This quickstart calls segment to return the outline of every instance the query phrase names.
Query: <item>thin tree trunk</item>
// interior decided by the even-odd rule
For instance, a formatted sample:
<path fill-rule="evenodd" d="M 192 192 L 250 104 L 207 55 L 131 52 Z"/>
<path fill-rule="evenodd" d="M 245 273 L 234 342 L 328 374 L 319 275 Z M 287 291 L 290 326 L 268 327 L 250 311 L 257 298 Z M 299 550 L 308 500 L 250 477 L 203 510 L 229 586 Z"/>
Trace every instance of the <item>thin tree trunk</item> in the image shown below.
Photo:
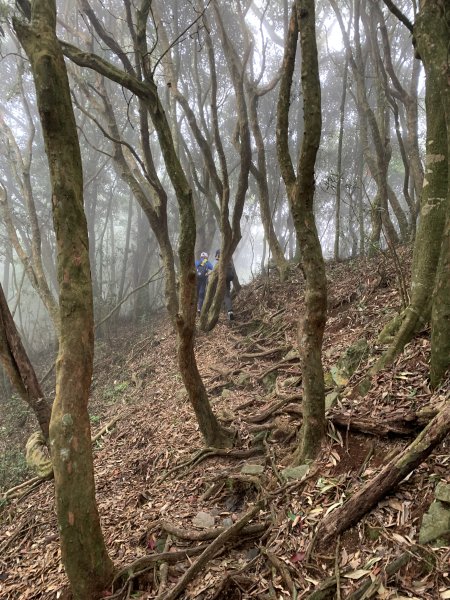
<path fill-rule="evenodd" d="M 22 399 L 28 404 L 35 414 L 45 439 L 49 438 L 49 427 L 51 412 L 51 406 L 47 401 L 40 387 L 36 374 L 23 345 L 8 306 L 2 287 L 0 285 L 0 361 L 12 384 L 16 389 Z"/>
<path fill-rule="evenodd" d="M 205 440 L 208 445 L 220 445 L 229 442 L 229 433 L 221 426 L 212 412 L 206 396 L 203 392 L 204 386 L 198 371 L 194 369 L 192 374 L 186 369 L 195 364 L 194 339 L 195 323 L 196 277 L 194 268 L 196 229 L 194 205 L 192 191 L 176 152 L 170 126 L 159 97 L 158 90 L 148 59 L 149 53 L 147 42 L 146 28 L 152 2 L 148 0 L 143 2 L 137 14 L 136 59 L 144 76 L 142 80 L 138 79 L 126 53 L 122 52 L 115 41 L 109 36 L 98 21 L 89 16 L 97 32 L 116 54 L 125 66 L 126 72 L 92 53 L 81 51 L 67 43 L 60 43 L 63 50 L 69 58 L 79 65 L 93 69 L 105 77 L 122 85 L 138 96 L 142 107 L 146 109 L 146 113 L 140 112 L 141 122 L 145 130 L 147 113 L 150 117 L 156 132 L 167 173 L 173 186 L 177 200 L 180 226 L 179 247 L 179 292 L 176 304 L 170 306 L 169 314 L 176 327 L 178 338 L 178 354 L 180 371 L 200 427 L 200 431 L 208 436 Z M 167 223 L 167 206 L 162 203 L 157 207 L 162 217 L 162 231 L 170 244 Z M 152 159 L 148 144 L 149 131 L 142 132 L 147 169 L 152 168 Z M 159 188 L 161 184 L 151 171 L 150 174 L 151 185 Z M 88 5 L 87 0 L 83 0 L 84 5 Z"/>
<path fill-rule="evenodd" d="M 340 258 L 340 246 L 341 224 L 341 193 L 342 171 L 342 154 L 344 131 L 345 110 L 347 89 L 348 73 L 348 58 L 346 57 L 344 68 L 340 109 L 339 135 L 338 144 L 337 167 L 336 200 L 335 211 L 335 228 L 334 251 L 334 258 L 337 262 Z"/>
<path fill-rule="evenodd" d="M 303 421 L 300 444 L 294 456 L 294 462 L 301 462 L 315 457 L 320 447 L 325 430 L 324 376 L 321 357 L 323 336 L 326 319 L 327 297 L 325 268 L 314 217 L 315 163 L 321 135 L 321 96 L 315 28 L 315 0 L 295 0 L 285 50 L 278 108 L 277 131 L 277 149 L 281 172 L 286 185 L 306 279 L 305 308 L 303 320 L 299 328 L 298 342 L 302 371 L 303 392 Z M 303 98 L 304 132 L 296 177 L 289 153 L 288 140 L 289 105 L 299 30 L 302 60 L 301 75 Z"/>

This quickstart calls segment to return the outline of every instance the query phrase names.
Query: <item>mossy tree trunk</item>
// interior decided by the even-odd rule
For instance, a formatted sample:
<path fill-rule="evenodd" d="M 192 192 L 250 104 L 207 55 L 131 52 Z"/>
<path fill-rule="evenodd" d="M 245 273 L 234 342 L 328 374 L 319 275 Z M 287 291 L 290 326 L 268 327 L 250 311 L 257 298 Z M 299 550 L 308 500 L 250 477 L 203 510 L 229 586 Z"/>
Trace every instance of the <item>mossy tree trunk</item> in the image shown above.
<path fill-rule="evenodd" d="M 450 19 L 447 0 L 422 0 L 414 28 L 414 35 L 418 50 L 424 66 L 426 77 L 426 117 L 427 121 L 426 166 L 420 205 L 420 217 L 414 247 L 412 279 L 409 305 L 402 314 L 389 323 L 382 333 L 382 339 L 392 334 L 393 339 L 387 351 L 375 365 L 373 371 L 378 371 L 392 362 L 419 329 L 427 325 L 432 315 L 432 341 L 431 366 L 432 382 L 435 386 L 445 373 L 450 364 L 449 244 L 449 214 L 450 199 L 448 169 L 450 137 L 450 100 L 448 54 L 448 31 Z"/>
<path fill-rule="evenodd" d="M 325 268 L 314 217 L 315 163 L 321 135 L 321 97 L 315 28 L 315 0 L 295 0 L 285 50 L 277 116 L 277 150 L 280 167 L 287 190 L 301 254 L 306 283 L 304 316 L 300 326 L 298 340 L 303 382 L 303 422 L 299 446 L 294 457 L 294 462 L 300 462 L 306 459 L 314 458 L 320 448 L 325 429 L 324 379 L 321 355 L 324 328 L 326 321 L 327 296 Z M 304 118 L 304 132 L 296 176 L 292 163 L 288 147 L 289 106 L 297 46 L 299 32 L 302 59 L 301 72 Z"/>
<path fill-rule="evenodd" d="M 0 284 L 0 361 L 13 386 L 24 401 L 28 404 L 35 414 L 45 439 L 49 438 L 49 427 L 51 412 L 51 406 L 45 398 L 38 381 L 36 374 L 23 345 L 8 306 L 3 290 Z"/>
<path fill-rule="evenodd" d="M 70 583 L 74 598 L 78 600 L 90 600 L 100 597 L 112 581 L 113 567 L 105 546 L 96 503 L 89 415 L 87 410 L 93 363 L 93 321 L 92 288 L 90 275 L 87 226 L 83 206 L 83 183 L 81 158 L 65 63 L 56 35 L 56 0 L 34 0 L 31 4 L 31 25 L 26 25 L 15 19 L 14 26 L 19 39 L 30 61 L 35 84 L 38 107 L 49 165 L 52 188 L 52 206 L 57 248 L 57 260 L 61 321 L 58 356 L 56 366 L 56 393 L 50 425 L 50 440 L 55 479 L 55 489 L 62 558 Z"/>

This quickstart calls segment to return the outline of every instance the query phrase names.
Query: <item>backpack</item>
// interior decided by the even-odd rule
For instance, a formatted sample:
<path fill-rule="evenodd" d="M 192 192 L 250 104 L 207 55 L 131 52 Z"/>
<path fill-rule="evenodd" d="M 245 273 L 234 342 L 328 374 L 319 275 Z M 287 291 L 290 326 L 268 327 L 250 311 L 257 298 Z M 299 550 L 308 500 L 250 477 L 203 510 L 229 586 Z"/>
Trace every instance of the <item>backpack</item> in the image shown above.
<path fill-rule="evenodd" d="M 200 264 L 196 267 L 196 273 L 198 278 L 202 280 L 207 278 L 208 270 L 207 259 L 203 259 Z"/>

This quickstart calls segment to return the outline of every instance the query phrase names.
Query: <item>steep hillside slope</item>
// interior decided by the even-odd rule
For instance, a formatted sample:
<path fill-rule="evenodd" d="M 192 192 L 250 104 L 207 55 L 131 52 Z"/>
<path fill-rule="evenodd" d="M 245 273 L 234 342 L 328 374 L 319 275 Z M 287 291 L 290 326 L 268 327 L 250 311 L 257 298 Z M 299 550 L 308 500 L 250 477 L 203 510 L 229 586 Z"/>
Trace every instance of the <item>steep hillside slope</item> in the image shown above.
<path fill-rule="evenodd" d="M 197 336 L 198 363 L 217 415 L 236 431 L 236 448 L 226 453 L 204 448 L 176 368 L 175 340 L 165 317 L 144 332 L 124 331 L 118 339 L 98 344 L 90 413 L 94 434 L 113 421 L 94 444 L 98 504 L 108 548 L 120 573 L 113 590 L 105 590 L 105 598 L 174 598 L 176 588 L 181 598 L 214 599 L 265 598 L 448 598 L 450 549 L 445 545 L 433 550 L 416 546 L 423 513 L 433 499 L 436 482 L 448 478 L 448 440 L 391 494 L 353 528 L 324 548 L 314 534 L 321 519 L 340 505 L 421 430 L 433 411 L 449 397 L 449 381 L 432 394 L 427 384 L 428 332 L 424 330 L 391 368 L 368 379 L 367 368 L 381 351 L 376 342 L 377 333 L 401 306 L 392 257 L 381 254 L 374 258 L 328 265 L 329 313 L 324 349 L 330 407 L 327 437 L 319 461 L 300 477 L 286 471 L 301 422 L 301 374 L 295 349 L 304 285 L 301 270 L 293 268 L 288 283 L 280 284 L 275 275 L 260 278 L 244 288 L 235 302 L 236 322 L 221 321 L 213 332 Z M 52 482 L 43 482 L 30 491 L 19 489 L 2 508 L 0 530 L 0 597 L 10 599 L 67 598 L 67 584 L 60 562 L 56 521 L 52 500 Z M 349 347 L 364 339 L 371 353 L 358 356 L 354 373 L 335 383 L 337 361 Z M 408 277 L 409 251 L 400 249 L 400 264 Z M 256 505 L 248 526 L 240 521 Z"/>

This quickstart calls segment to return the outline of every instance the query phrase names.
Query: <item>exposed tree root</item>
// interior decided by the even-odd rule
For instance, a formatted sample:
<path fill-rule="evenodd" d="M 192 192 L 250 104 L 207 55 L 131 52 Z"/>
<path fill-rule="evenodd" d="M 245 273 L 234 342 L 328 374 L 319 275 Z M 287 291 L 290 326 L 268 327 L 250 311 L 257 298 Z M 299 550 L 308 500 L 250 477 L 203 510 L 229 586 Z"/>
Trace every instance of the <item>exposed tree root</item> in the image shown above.
<path fill-rule="evenodd" d="M 268 551 L 263 552 L 267 557 L 268 560 L 278 572 L 279 572 L 291 595 L 291 598 L 296 598 L 297 590 L 293 580 L 285 563 L 278 559 L 276 555 Z"/>
<path fill-rule="evenodd" d="M 269 374 L 278 369 L 282 367 L 284 367 L 288 364 L 294 362 L 294 361 L 298 363 L 299 361 L 299 356 L 295 356 L 291 358 L 287 358 L 282 360 L 268 368 L 260 374 L 256 376 L 256 381 L 260 381 Z"/>
<path fill-rule="evenodd" d="M 216 456 L 222 456 L 226 458 L 245 459 L 263 453 L 263 448 L 259 447 L 250 448 L 245 450 L 232 450 L 206 447 L 198 451 L 189 459 L 177 465 L 168 471 L 158 480 L 158 484 L 162 483 L 168 477 L 174 473 L 184 468 L 196 466 L 208 458 Z"/>
<path fill-rule="evenodd" d="M 272 354 L 276 354 L 289 351 L 292 348 L 288 346 L 281 346 L 279 347 L 271 348 L 267 350 L 259 352 L 253 353 L 246 353 L 240 354 L 239 359 L 248 359 L 261 358 L 272 355 Z"/>
<path fill-rule="evenodd" d="M 257 503 L 253 508 L 248 511 L 245 515 L 230 527 L 224 530 L 203 552 L 197 561 L 191 565 L 178 582 L 171 590 L 161 595 L 157 595 L 157 600 L 174 600 L 180 596 L 190 582 L 197 575 L 225 544 L 240 534 L 249 521 L 257 515 L 262 507 L 262 503 Z"/>
<path fill-rule="evenodd" d="M 421 313 L 420 314 L 412 304 L 400 316 L 395 318 L 393 324 L 393 329 L 396 333 L 389 347 L 383 355 L 382 355 L 371 369 L 371 374 L 375 374 L 386 367 L 393 362 L 398 355 L 402 352 L 406 344 L 411 341 L 417 332 L 421 327 L 425 326 L 429 319 L 430 308 L 427 306 L 425 318 Z M 387 325 L 381 334 L 387 338 L 390 332 Z"/>
<path fill-rule="evenodd" d="M 255 415 L 250 415 L 245 418 L 245 422 L 250 423 L 261 423 L 265 421 L 276 412 L 288 404 L 292 401 L 292 397 L 289 396 L 271 404 L 264 410 L 262 412 Z"/>
<path fill-rule="evenodd" d="M 347 597 L 347 600 L 367 600 L 378 595 L 379 586 L 383 583 L 387 583 L 388 580 L 412 560 L 418 561 L 416 560 L 422 561 L 426 560 L 423 554 L 423 550 L 416 546 L 412 546 L 412 547 L 390 562 L 386 565 L 381 573 L 374 578 L 366 578 L 357 589 Z"/>
<path fill-rule="evenodd" d="M 203 541 L 215 539 L 219 535 L 224 532 L 227 528 L 223 527 L 216 527 L 203 531 L 198 531 L 182 529 L 174 526 L 166 521 L 162 521 L 160 526 L 163 530 L 180 539 L 195 541 Z M 254 524 L 246 526 L 242 529 L 241 534 L 246 536 L 251 535 L 258 534 L 266 530 L 268 524 L 264 523 L 259 524 Z"/>

